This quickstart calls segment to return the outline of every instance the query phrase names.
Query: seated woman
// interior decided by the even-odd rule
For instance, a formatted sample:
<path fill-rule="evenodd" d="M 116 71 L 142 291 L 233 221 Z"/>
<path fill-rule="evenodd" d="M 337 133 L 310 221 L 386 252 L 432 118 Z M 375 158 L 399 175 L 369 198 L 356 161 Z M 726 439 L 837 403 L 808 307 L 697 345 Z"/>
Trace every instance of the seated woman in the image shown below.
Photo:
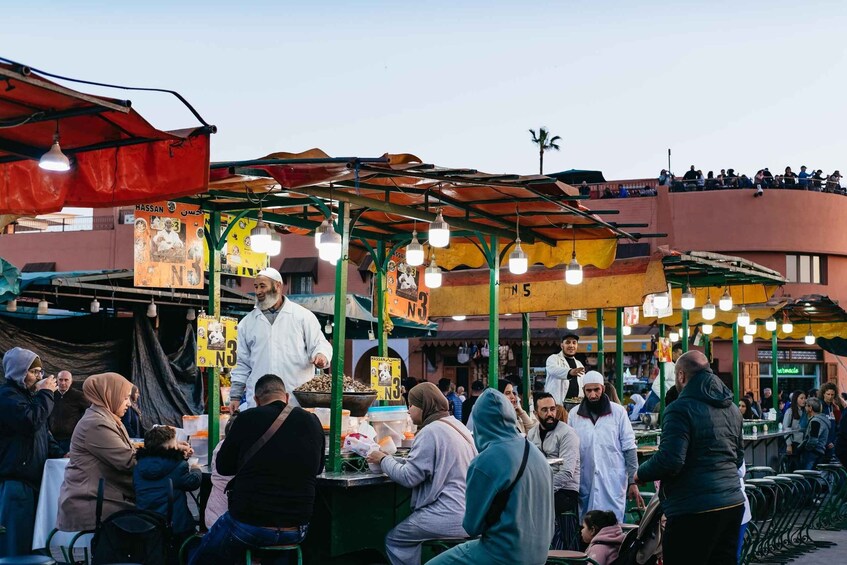
<path fill-rule="evenodd" d="M 419 565 L 421 561 L 421 543 L 430 539 L 468 537 L 462 525 L 465 512 L 466 475 L 472 459 L 478 454 L 470 433 L 462 423 L 451 416 L 447 399 L 433 383 L 425 382 L 413 387 L 409 393 L 409 416 L 419 429 L 407 458 L 394 458 L 377 451 L 368 456 L 369 463 L 379 465 L 382 471 L 398 484 L 411 489 L 411 515 L 389 532 L 386 537 L 386 552 L 391 565 Z"/>
<path fill-rule="evenodd" d="M 134 506 L 133 470 L 136 464 L 135 451 L 120 419 L 130 406 L 131 383 L 116 372 L 89 376 L 83 383 L 83 394 L 91 404 L 75 428 L 70 445 L 70 458 L 60 492 L 57 530 L 71 532 L 94 529 L 97 492 L 100 478 L 105 479 L 105 486 L 102 519 L 116 512 Z"/>
<path fill-rule="evenodd" d="M 216 462 L 218 454 L 224 442 L 220 441 L 214 450 L 211 459 L 211 491 L 208 498 L 205 509 L 204 521 L 206 529 L 210 529 L 213 525 L 228 509 L 228 501 L 225 489 L 234 476 L 221 475 L 218 471 Z M 225 428 L 225 438 L 229 433 L 231 428 L 240 412 L 233 412 Z"/>
<path fill-rule="evenodd" d="M 741 412 L 744 419 L 756 419 L 752 408 L 752 404 L 748 397 L 741 397 L 739 401 L 738 407 Z"/>
<path fill-rule="evenodd" d="M 609 565 L 617 559 L 621 545 L 625 536 L 614 512 L 593 510 L 586 513 L 582 529 L 582 541 L 588 544 L 585 554 L 600 565 Z"/>

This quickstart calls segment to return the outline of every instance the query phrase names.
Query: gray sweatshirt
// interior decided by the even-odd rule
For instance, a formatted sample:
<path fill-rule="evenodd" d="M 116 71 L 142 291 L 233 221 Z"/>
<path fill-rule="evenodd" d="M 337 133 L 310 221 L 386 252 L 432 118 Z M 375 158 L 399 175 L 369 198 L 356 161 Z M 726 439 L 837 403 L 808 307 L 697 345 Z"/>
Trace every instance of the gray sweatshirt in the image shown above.
<path fill-rule="evenodd" d="M 471 434 L 462 423 L 452 418 L 449 424 L 439 420 L 426 425 L 417 435 L 407 458 L 385 457 L 380 464 L 383 472 L 396 483 L 412 489 L 411 500 L 412 512 L 426 507 L 428 511 L 446 516 L 455 515 L 464 516 L 465 508 L 465 493 L 467 472 L 471 462 L 477 454 Z"/>
<path fill-rule="evenodd" d="M 553 491 L 566 490 L 579 493 L 580 475 L 580 446 L 578 434 L 568 424 L 558 421 L 556 427 L 547 433 L 542 443 L 541 436 L 542 427 L 538 424 L 527 432 L 527 439 L 542 451 L 547 458 L 562 458 L 564 462 L 553 466 Z"/>

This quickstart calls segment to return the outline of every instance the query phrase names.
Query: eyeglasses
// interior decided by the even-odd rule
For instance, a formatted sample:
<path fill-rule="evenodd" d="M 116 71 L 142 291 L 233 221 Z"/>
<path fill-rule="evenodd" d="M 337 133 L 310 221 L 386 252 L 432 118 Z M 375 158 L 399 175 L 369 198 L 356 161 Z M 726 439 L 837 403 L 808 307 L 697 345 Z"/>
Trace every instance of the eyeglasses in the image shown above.
<path fill-rule="evenodd" d="M 32 368 L 34 369 L 30 369 L 26 372 L 34 374 L 38 376 L 43 376 L 45 371 L 41 368 Z"/>

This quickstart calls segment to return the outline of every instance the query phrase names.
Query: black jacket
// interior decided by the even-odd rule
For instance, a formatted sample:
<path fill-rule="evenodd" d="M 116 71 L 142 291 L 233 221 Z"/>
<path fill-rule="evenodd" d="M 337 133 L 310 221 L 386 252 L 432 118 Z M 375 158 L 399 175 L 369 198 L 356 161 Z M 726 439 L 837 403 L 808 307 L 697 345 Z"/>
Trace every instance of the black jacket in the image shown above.
<path fill-rule="evenodd" d="M 54 406 L 49 418 L 49 424 L 50 430 L 56 440 L 70 440 L 72 436 L 74 428 L 81 418 L 90 404 L 85 398 L 84 394 L 81 391 L 71 388 L 63 394 L 57 390 L 53 395 L 54 401 Z"/>
<path fill-rule="evenodd" d="M 44 465 L 47 457 L 62 457 L 64 454 L 48 430 L 48 419 L 53 407 L 53 393 L 48 390 L 42 390 L 34 394 L 8 379 L 0 388 L 0 481 L 15 480 L 25 482 L 37 490 L 41 482 Z"/>
<path fill-rule="evenodd" d="M 140 509 L 149 510 L 165 516 L 167 512 L 168 496 L 167 483 L 168 479 L 172 480 L 174 493 L 173 520 L 173 531 L 178 534 L 193 533 L 196 523 L 188 507 L 186 492 L 195 490 L 200 487 L 202 476 L 200 469 L 190 470 L 181 450 L 151 449 L 141 448 L 136 453 L 137 463 L 133 472 L 133 481 L 136 494 L 136 506 Z"/>
<path fill-rule="evenodd" d="M 709 370 L 704 370 L 694 376 L 683 389 L 678 398 L 664 413 L 661 442 L 657 452 L 638 468 L 638 479 L 645 482 L 661 480 L 660 496 L 664 513 L 669 517 L 715 510 L 741 504 L 744 500 L 740 488 L 738 471 L 744 459 L 742 436 L 742 415 L 733 402 L 732 392 Z"/>

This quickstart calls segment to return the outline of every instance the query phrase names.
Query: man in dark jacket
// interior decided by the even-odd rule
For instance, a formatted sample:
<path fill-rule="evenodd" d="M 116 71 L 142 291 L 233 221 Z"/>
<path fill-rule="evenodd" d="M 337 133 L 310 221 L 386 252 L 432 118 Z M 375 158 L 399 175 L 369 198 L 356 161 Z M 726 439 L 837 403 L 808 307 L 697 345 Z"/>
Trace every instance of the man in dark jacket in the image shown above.
<path fill-rule="evenodd" d="M 661 443 L 657 452 L 639 467 L 635 480 L 640 483 L 661 480 L 659 495 L 667 521 L 663 542 L 664 562 L 668 565 L 686 564 L 733 565 L 737 562 L 737 549 L 744 502 L 738 478 L 738 470 L 743 463 L 742 416 L 734 404 L 732 392 L 710 371 L 707 358 L 697 350 L 682 354 L 675 366 L 676 385 L 680 390 L 679 399 L 666 409 L 663 419 Z"/>
<path fill-rule="evenodd" d="M 71 438 L 76 425 L 82 417 L 89 405 L 82 392 L 72 387 L 73 381 L 72 374 L 64 369 L 57 374 L 57 389 L 54 395 L 54 406 L 49 419 L 49 428 L 54 438 L 65 453 L 69 452 Z"/>
<path fill-rule="evenodd" d="M 16 347 L 6 352 L 3 358 L 3 368 L 6 381 L 0 388 L 0 524 L 6 528 L 5 534 L 0 537 L 0 557 L 31 554 L 31 547 L 38 492 L 45 462 L 48 457 L 61 457 L 63 453 L 48 431 L 48 418 L 53 407 L 53 394 L 57 387 L 55 377 L 42 378 L 44 374 L 40 358 L 32 351 Z"/>

